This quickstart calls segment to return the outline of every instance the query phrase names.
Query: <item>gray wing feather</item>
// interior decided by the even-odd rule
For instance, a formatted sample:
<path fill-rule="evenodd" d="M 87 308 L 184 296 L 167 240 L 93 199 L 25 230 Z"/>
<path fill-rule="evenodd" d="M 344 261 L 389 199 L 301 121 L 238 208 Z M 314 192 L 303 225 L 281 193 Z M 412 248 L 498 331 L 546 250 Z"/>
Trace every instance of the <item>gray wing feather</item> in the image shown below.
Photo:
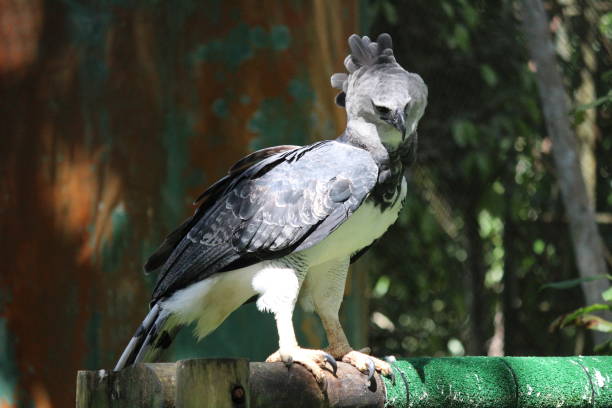
<path fill-rule="evenodd" d="M 187 233 L 164 265 L 153 296 L 154 302 L 189 284 L 219 272 L 269 259 L 279 258 L 292 252 L 305 249 L 318 243 L 344 222 L 349 215 L 357 209 L 375 185 L 378 174 L 378 168 L 368 152 L 336 141 L 326 141 L 283 153 L 281 158 L 275 156 L 267 159 L 236 177 Z"/>
<path fill-rule="evenodd" d="M 359 149 L 335 142 L 325 145 L 307 154 L 303 160 L 283 163 L 259 179 L 246 181 L 242 189 L 249 190 L 241 194 L 241 189 L 234 190 L 232 194 L 239 195 L 239 200 L 228 199 L 229 207 L 241 220 L 233 235 L 233 244 L 240 251 L 262 254 L 268 251 L 276 252 L 292 246 L 298 240 L 305 238 L 304 233 L 310 233 L 335 211 L 348 215 L 356 209 L 375 184 L 378 170 L 368 153 Z M 242 205 L 248 203 L 250 217 L 243 217 Z M 304 245 L 300 245 L 300 249 L 305 249 Z"/>

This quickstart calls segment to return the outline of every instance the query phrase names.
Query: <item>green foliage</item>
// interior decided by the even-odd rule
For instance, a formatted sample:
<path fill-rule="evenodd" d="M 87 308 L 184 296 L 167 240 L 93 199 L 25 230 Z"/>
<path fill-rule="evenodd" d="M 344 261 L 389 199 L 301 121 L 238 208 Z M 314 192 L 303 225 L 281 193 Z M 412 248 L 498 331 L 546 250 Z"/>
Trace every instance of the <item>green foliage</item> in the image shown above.
<path fill-rule="evenodd" d="M 481 72 L 481 75 L 486 84 L 492 87 L 493 87 L 498 83 L 498 79 L 497 75 L 490 65 L 486 64 L 482 64 L 480 68 Z"/>
<path fill-rule="evenodd" d="M 607 333 L 612 332 L 612 322 L 591 313 L 598 311 L 607 311 L 612 310 L 612 286 L 602 293 L 602 299 L 609 303 L 601 304 L 595 304 L 579 308 L 569 313 L 557 317 L 550 325 L 549 330 L 552 331 L 570 326 L 581 327 L 588 329 Z M 604 279 L 612 280 L 612 275 L 599 275 L 597 276 L 568 280 L 560 282 L 549 283 L 542 286 L 542 289 L 548 288 L 557 289 L 567 289 L 575 287 L 585 282 L 589 282 Z M 596 350 L 606 346 L 607 342 L 602 343 L 604 344 L 596 345 Z"/>
<path fill-rule="evenodd" d="M 464 353 L 485 353 L 493 333 L 496 313 L 504 312 L 506 354 L 574 354 L 576 324 L 550 335 L 542 329 L 558 316 L 584 306 L 558 186 L 555 177 L 550 139 L 546 135 L 533 73 L 529 67 L 513 0 L 480 1 L 476 0 L 395 1 L 390 9 L 381 0 L 369 2 L 376 15 L 371 33 L 388 32 L 393 36 L 397 60 L 408 70 L 421 74 L 429 88 L 429 105 L 419 127 L 419 156 L 416 168 L 411 171 L 409 195 L 399 221 L 372 252 L 372 312 L 371 337 L 374 353 L 404 355 L 460 355 Z M 603 136 L 598 150 L 597 209 L 602 212 L 611 211 L 612 139 Z M 592 108 L 609 116 L 609 91 L 612 79 L 608 62 L 599 61 L 597 79 L 598 95 L 608 95 L 574 110 L 573 116 Z M 579 35 L 572 32 L 569 37 L 574 51 L 568 64 L 571 86 L 578 87 L 579 69 L 586 64 L 581 60 Z M 575 317 L 585 323 L 580 327 L 608 327 L 587 312 Z M 572 24 L 589 28 L 582 14 L 573 17 Z M 598 122 L 603 135 L 610 133 L 612 125 L 602 120 Z M 562 298 L 553 290 L 558 286 L 569 285 Z M 612 243 L 612 230 L 601 228 L 605 239 Z M 572 280 L 573 284 L 549 282 Z"/>
<path fill-rule="evenodd" d="M 605 333 L 612 333 L 612 322 L 609 321 L 599 316 L 588 313 L 590 311 L 607 311 L 612 310 L 612 307 L 608 304 L 595 304 L 590 306 L 578 309 L 566 315 L 561 316 L 553 321 L 548 331 L 554 332 L 558 329 L 570 326 L 574 326 Z M 607 341 L 600 344 L 595 345 L 594 350 L 596 352 L 604 352 L 610 346 L 610 342 Z"/>
<path fill-rule="evenodd" d="M 541 289 L 551 288 L 554 289 L 566 289 L 575 287 L 579 286 L 582 282 L 588 282 L 607 278 L 612 280 L 612 276 L 608 275 L 598 275 L 596 276 L 567 280 L 559 282 L 548 283 L 544 285 L 542 285 Z"/>
<path fill-rule="evenodd" d="M 577 125 L 583 123 L 585 119 L 586 115 L 586 111 L 599 107 L 603 105 L 604 106 L 612 104 L 612 89 L 606 95 L 596 99 L 592 102 L 585 104 L 577 106 L 573 111 L 574 120 L 574 124 Z"/>
<path fill-rule="evenodd" d="M 602 293 L 602 297 L 605 301 L 610 302 L 612 302 L 612 286 Z"/>
<path fill-rule="evenodd" d="M 607 39 L 612 40 L 612 12 L 608 12 L 600 17 L 599 24 L 599 29 L 602 35 L 606 37 Z"/>

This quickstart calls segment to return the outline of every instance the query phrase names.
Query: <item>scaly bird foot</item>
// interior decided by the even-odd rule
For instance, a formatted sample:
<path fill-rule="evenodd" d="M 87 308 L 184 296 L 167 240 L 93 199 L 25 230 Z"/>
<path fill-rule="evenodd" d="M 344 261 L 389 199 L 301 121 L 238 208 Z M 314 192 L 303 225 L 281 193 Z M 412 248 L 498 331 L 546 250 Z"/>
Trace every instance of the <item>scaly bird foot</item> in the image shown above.
<path fill-rule="evenodd" d="M 368 375 L 368 379 L 371 379 L 375 371 L 379 371 L 383 375 L 391 377 L 392 381 L 394 380 L 394 374 L 389 363 L 374 357 L 368 356 L 369 349 L 363 349 L 362 352 L 353 350 L 349 352 L 342 357 L 342 361 L 352 365 L 362 372 Z"/>
<path fill-rule="evenodd" d="M 319 384 L 324 383 L 325 379 L 324 374 L 327 363 L 331 366 L 333 375 L 335 375 L 337 370 L 337 364 L 335 359 L 329 354 L 324 351 L 320 350 L 305 349 L 297 347 L 295 348 L 283 350 L 279 350 L 271 355 L 266 360 L 266 362 L 282 362 L 289 366 L 294 363 L 298 363 L 303 366 L 311 372 Z"/>

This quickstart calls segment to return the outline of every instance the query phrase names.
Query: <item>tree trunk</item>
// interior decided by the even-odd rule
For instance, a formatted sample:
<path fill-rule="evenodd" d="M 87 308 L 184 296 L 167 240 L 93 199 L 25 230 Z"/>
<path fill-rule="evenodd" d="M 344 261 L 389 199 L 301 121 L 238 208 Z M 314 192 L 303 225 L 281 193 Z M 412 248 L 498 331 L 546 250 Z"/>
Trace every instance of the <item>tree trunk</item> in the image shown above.
<path fill-rule="evenodd" d="M 557 54 L 567 61 L 572 60 L 572 39 L 578 37 L 580 41 L 579 51 L 581 55 L 580 84 L 573 92 L 573 103 L 575 107 L 593 102 L 597 97 L 595 83 L 593 75 L 597 70 L 597 57 L 592 45 L 596 41 L 595 34 L 597 30 L 598 20 L 597 12 L 588 4 L 575 0 L 564 0 L 561 5 L 563 18 L 558 23 L 556 44 Z M 596 157 L 595 150 L 598 133 L 596 109 L 589 109 L 584 111 L 582 120 L 576 124 L 575 129 L 579 152 L 579 160 L 591 208 L 596 209 Z M 572 19 L 580 23 L 572 23 Z"/>
<path fill-rule="evenodd" d="M 517 239 L 514 221 L 512 217 L 512 199 L 513 189 L 511 182 L 506 182 L 507 188 L 505 195 L 506 201 L 506 207 L 504 213 L 504 229 L 503 233 L 504 265 L 502 303 L 503 318 L 504 326 L 504 354 L 510 356 L 514 354 L 517 350 L 515 337 L 512 334 L 517 332 L 518 325 L 516 316 L 518 316 L 519 311 L 516 304 L 517 292 L 517 285 L 514 250 L 515 240 Z"/>
<path fill-rule="evenodd" d="M 477 211 L 477 205 L 470 202 L 467 218 L 465 223 L 466 227 L 467 238 L 468 258 L 470 297 L 469 309 L 470 313 L 470 338 L 467 345 L 467 349 L 468 355 L 487 355 L 485 344 L 486 337 L 485 330 L 487 303 L 484 284 L 485 272 L 484 260 L 483 256 L 484 252 L 484 247 L 482 238 L 480 234 Z"/>
<path fill-rule="evenodd" d="M 536 68 L 536 75 L 547 131 L 553 142 L 553 154 L 559 183 L 568 219 L 578 270 L 581 277 L 586 278 L 606 273 L 606 268 L 603 244 L 597 229 L 594 211 L 590 204 L 580 166 L 576 138 L 571 128 L 568 115 L 567 96 L 557 62 L 554 47 L 548 32 L 548 20 L 541 0 L 522 0 L 523 10 L 523 27 L 529 51 Z M 606 279 L 582 283 L 585 299 L 588 304 L 601 302 L 601 294 L 609 285 Z M 595 332 L 594 338 L 597 343 L 606 337 L 602 333 Z"/>

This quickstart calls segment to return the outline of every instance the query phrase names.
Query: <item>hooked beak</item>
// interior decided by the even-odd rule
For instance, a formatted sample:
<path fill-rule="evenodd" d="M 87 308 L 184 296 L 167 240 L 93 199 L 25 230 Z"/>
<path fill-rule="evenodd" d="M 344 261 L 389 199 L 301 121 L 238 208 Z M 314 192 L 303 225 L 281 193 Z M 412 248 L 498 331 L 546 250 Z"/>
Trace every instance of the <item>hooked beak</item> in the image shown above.
<path fill-rule="evenodd" d="M 402 136 L 402 141 L 405 137 L 406 129 L 406 125 L 403 110 L 400 109 L 393 111 L 389 118 L 388 123 L 389 123 L 394 127 L 401 132 Z"/>

